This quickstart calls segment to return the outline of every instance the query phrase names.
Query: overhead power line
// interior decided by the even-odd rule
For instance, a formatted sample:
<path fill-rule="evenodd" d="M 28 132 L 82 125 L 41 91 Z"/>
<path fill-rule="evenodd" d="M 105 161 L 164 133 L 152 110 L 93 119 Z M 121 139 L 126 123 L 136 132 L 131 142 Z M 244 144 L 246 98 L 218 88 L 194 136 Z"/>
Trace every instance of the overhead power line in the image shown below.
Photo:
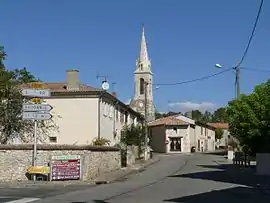
<path fill-rule="evenodd" d="M 253 27 L 249 40 L 244 52 L 242 57 L 240 61 L 239 62 L 236 67 L 239 67 L 243 62 L 247 54 L 251 44 L 252 40 L 254 36 L 254 35 L 258 22 L 261 12 L 263 6 L 264 0 L 261 0 L 261 1 L 258 12 L 256 17 L 255 22 L 253 26 Z"/>
<path fill-rule="evenodd" d="M 163 83 L 155 84 L 153 85 L 160 86 L 171 86 L 185 84 L 195 82 L 204 80 L 209 79 L 213 77 L 217 76 L 229 71 L 233 70 L 233 68 L 228 68 L 226 69 L 225 69 L 217 73 L 201 77 L 190 80 L 180 82 L 172 83 Z"/>
<path fill-rule="evenodd" d="M 170 83 L 158 83 L 153 85 L 160 86 L 172 86 L 185 84 L 195 82 L 204 80 L 209 79 L 213 77 L 217 76 L 229 71 L 234 70 L 238 71 L 238 75 L 239 73 L 240 65 L 242 64 L 247 54 L 251 44 L 258 22 L 261 12 L 263 6 L 264 0 L 261 0 L 261 2 L 259 8 L 251 34 L 244 52 L 242 57 L 236 67 L 230 68 L 225 69 L 217 73 L 190 80 L 180 82 Z M 260 72 L 270 72 L 270 71 L 264 70 L 259 70 L 248 68 L 240 68 L 243 69 L 250 70 Z M 239 90 L 238 92 L 240 92 L 240 87 Z M 239 77 L 238 78 L 239 80 Z"/>
<path fill-rule="evenodd" d="M 263 73 L 267 72 L 270 73 L 270 70 L 264 69 L 259 69 L 246 67 L 242 67 L 239 69 L 244 70 L 252 71 L 257 72 L 265 72 Z"/>

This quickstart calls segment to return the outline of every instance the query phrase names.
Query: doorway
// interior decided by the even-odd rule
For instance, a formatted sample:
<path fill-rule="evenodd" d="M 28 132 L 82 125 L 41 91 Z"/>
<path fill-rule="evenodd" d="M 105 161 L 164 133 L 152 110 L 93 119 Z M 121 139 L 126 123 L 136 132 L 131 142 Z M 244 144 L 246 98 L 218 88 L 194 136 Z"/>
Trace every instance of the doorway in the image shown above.
<path fill-rule="evenodd" d="M 181 152 L 181 141 L 182 137 L 169 137 L 170 141 L 170 150 L 171 152 L 175 152 L 176 151 Z"/>

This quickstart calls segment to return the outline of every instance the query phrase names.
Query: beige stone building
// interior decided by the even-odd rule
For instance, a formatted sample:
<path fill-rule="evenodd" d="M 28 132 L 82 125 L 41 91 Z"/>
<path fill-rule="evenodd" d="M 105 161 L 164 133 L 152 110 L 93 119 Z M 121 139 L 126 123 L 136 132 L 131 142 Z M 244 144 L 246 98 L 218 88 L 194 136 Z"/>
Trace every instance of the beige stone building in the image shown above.
<path fill-rule="evenodd" d="M 175 116 L 171 116 L 158 119 L 149 123 L 150 145 L 155 152 L 166 153 L 186 153 L 191 152 L 191 148 L 195 147 L 196 151 L 202 151 L 202 152 L 215 150 L 215 128 L 203 123 L 195 121 L 191 119 L 181 115 L 177 115 Z"/>
<path fill-rule="evenodd" d="M 219 128 L 223 130 L 223 134 L 221 139 L 219 140 L 217 140 L 217 144 L 218 148 L 227 148 L 230 140 L 231 138 L 229 130 L 229 126 L 228 123 L 218 122 L 214 123 L 209 123 L 207 124 L 216 128 Z"/>
<path fill-rule="evenodd" d="M 145 106 L 146 105 L 147 105 L 147 117 L 146 117 L 148 121 L 152 121 L 155 120 L 155 110 L 154 106 L 152 86 L 153 82 L 153 75 L 152 71 L 151 62 L 148 55 L 147 45 L 145 36 L 144 27 L 142 30 L 142 35 L 140 47 L 140 52 L 136 62 L 136 69 L 134 73 L 134 95 L 130 103 L 130 106 L 136 111 L 144 115 L 145 113 Z M 147 104 L 145 104 L 145 96 L 146 98 L 146 103 Z"/>
<path fill-rule="evenodd" d="M 52 112 L 54 121 L 58 129 L 57 131 L 52 131 L 48 136 L 49 143 L 66 144 L 91 144 L 94 138 L 102 137 L 111 141 L 111 146 L 119 142 L 121 129 L 126 124 L 135 124 L 143 122 L 143 116 L 122 102 L 114 95 L 101 89 L 87 86 L 87 85 L 80 84 L 79 77 L 79 70 L 69 70 L 66 72 L 67 78 L 66 82 L 60 83 L 44 83 L 44 88 L 51 90 L 51 98 L 46 98 L 44 102 L 50 104 L 53 108 Z"/>

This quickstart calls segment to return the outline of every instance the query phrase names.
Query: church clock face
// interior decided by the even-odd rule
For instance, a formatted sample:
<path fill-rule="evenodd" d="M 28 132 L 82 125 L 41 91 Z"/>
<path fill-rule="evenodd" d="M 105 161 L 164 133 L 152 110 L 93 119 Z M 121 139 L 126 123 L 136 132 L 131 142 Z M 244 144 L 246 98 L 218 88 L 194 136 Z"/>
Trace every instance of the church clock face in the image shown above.
<path fill-rule="evenodd" d="M 139 107 L 143 107 L 144 106 L 143 102 L 140 102 L 139 105 Z"/>

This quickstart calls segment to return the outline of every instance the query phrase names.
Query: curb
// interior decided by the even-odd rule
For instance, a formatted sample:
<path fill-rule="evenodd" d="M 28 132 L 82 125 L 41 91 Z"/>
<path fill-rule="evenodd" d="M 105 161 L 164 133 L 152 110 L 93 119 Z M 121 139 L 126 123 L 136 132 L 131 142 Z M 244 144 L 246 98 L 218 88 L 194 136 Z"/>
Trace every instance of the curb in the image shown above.
<path fill-rule="evenodd" d="M 135 174 L 143 172 L 146 168 L 160 161 L 161 160 L 160 157 L 155 157 L 157 158 L 153 158 L 147 161 L 139 167 L 134 169 L 131 169 L 131 171 L 129 171 L 119 176 L 121 177 L 114 178 L 111 180 L 95 181 L 96 186 L 97 185 L 104 184 L 108 184 L 120 181 L 122 181 L 129 176 Z"/>
<path fill-rule="evenodd" d="M 255 188 L 256 188 L 260 190 L 262 193 L 270 196 L 270 186 L 267 186 L 269 187 L 259 184 L 257 184 L 250 187 Z M 216 161 L 215 162 L 217 165 L 221 165 L 222 163 L 218 161 Z M 245 172 L 243 173 L 247 172 L 246 168 L 242 168 L 245 169 L 240 172 Z"/>

